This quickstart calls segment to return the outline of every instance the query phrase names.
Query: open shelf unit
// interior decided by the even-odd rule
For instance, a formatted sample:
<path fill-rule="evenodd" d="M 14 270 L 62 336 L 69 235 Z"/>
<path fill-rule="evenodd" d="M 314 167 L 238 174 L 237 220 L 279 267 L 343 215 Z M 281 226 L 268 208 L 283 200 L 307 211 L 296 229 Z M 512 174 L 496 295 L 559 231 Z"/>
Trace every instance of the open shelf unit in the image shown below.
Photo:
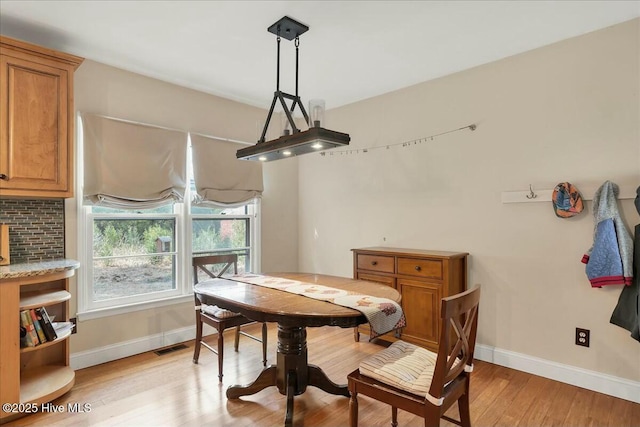
<path fill-rule="evenodd" d="M 75 268 L 43 274 L 5 279 L 0 283 L 0 350 L 3 362 L 0 367 L 0 400 L 4 403 L 22 403 L 39 404 L 52 401 L 71 389 L 75 381 L 75 372 L 69 365 L 69 338 L 71 331 L 66 332 L 53 341 L 40 344 L 34 347 L 20 347 L 19 311 L 45 307 L 50 315 L 55 317 L 56 321 L 69 321 L 69 301 L 71 297 L 69 290 L 69 278 L 75 274 Z M 23 415 L 19 414 L 1 412 L 0 422 L 5 422 Z"/>

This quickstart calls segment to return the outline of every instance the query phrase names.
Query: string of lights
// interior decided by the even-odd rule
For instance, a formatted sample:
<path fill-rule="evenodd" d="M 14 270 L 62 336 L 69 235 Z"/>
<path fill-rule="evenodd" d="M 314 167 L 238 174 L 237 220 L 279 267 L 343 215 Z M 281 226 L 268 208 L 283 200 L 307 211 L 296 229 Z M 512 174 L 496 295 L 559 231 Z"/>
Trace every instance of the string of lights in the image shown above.
<path fill-rule="evenodd" d="M 438 137 L 452 133 L 468 129 L 473 131 L 477 128 L 477 124 L 471 124 L 469 125 L 428 136 L 408 141 L 365 148 L 334 150 L 318 153 L 323 156 L 348 155 L 366 153 L 374 150 L 383 149 L 388 149 L 398 147 L 407 147 L 420 144 L 431 141 Z"/>

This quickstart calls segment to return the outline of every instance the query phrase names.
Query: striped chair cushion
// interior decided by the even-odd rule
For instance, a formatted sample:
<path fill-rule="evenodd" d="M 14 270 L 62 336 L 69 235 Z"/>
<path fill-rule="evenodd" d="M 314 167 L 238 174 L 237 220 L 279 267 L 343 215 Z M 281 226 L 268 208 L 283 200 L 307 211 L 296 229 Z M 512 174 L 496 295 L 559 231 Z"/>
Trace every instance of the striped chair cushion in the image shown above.
<path fill-rule="evenodd" d="M 437 354 L 426 349 L 403 341 L 397 341 L 389 347 L 363 360 L 360 364 L 359 369 L 361 374 L 398 388 L 420 396 L 426 397 L 430 387 L 436 363 Z"/>
<path fill-rule="evenodd" d="M 202 304 L 201 309 L 203 312 L 213 316 L 221 319 L 239 316 L 241 315 L 239 313 L 235 313 L 225 309 L 220 308 L 214 305 L 208 305 Z"/>

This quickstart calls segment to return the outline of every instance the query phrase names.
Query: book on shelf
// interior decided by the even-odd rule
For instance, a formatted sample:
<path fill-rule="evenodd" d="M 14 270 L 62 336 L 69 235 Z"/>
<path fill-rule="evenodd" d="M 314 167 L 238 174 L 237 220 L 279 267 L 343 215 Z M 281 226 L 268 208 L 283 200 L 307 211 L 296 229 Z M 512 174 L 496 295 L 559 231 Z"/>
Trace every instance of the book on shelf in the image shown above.
<path fill-rule="evenodd" d="M 57 336 L 61 336 L 68 333 L 68 332 L 72 331 L 75 325 L 71 322 L 52 322 L 52 326 L 53 326 L 57 335 Z"/>
<path fill-rule="evenodd" d="M 47 339 L 44 333 L 40 320 L 37 315 L 35 309 L 30 309 L 29 312 L 38 337 L 39 341 L 41 344 L 47 342 Z"/>
<path fill-rule="evenodd" d="M 45 307 L 41 307 L 36 309 L 36 314 L 41 325 L 44 333 L 48 341 L 53 341 L 57 339 L 57 335 L 54 328 L 53 328 L 51 319 L 47 312 Z"/>
<path fill-rule="evenodd" d="M 26 341 L 26 336 L 27 334 L 26 329 L 25 327 L 21 325 L 20 328 L 20 347 L 23 348 L 27 346 Z"/>
<path fill-rule="evenodd" d="M 39 340 L 33 324 L 29 310 L 22 310 L 20 314 L 21 325 L 25 328 L 26 332 L 25 341 L 25 347 L 33 347 L 39 344 Z"/>

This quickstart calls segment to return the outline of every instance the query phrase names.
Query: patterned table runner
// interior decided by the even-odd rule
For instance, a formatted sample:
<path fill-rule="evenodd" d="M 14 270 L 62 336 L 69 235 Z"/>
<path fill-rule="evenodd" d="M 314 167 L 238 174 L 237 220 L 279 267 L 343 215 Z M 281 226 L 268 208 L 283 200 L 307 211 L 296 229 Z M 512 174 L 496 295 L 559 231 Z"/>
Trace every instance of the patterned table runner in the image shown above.
<path fill-rule="evenodd" d="M 370 341 L 379 336 L 399 328 L 406 326 L 405 316 L 400 305 L 393 300 L 365 295 L 350 291 L 289 279 L 253 274 L 239 274 L 228 277 L 232 280 L 250 284 L 262 286 L 285 291 L 351 308 L 359 311 L 365 315 L 371 327 Z"/>

